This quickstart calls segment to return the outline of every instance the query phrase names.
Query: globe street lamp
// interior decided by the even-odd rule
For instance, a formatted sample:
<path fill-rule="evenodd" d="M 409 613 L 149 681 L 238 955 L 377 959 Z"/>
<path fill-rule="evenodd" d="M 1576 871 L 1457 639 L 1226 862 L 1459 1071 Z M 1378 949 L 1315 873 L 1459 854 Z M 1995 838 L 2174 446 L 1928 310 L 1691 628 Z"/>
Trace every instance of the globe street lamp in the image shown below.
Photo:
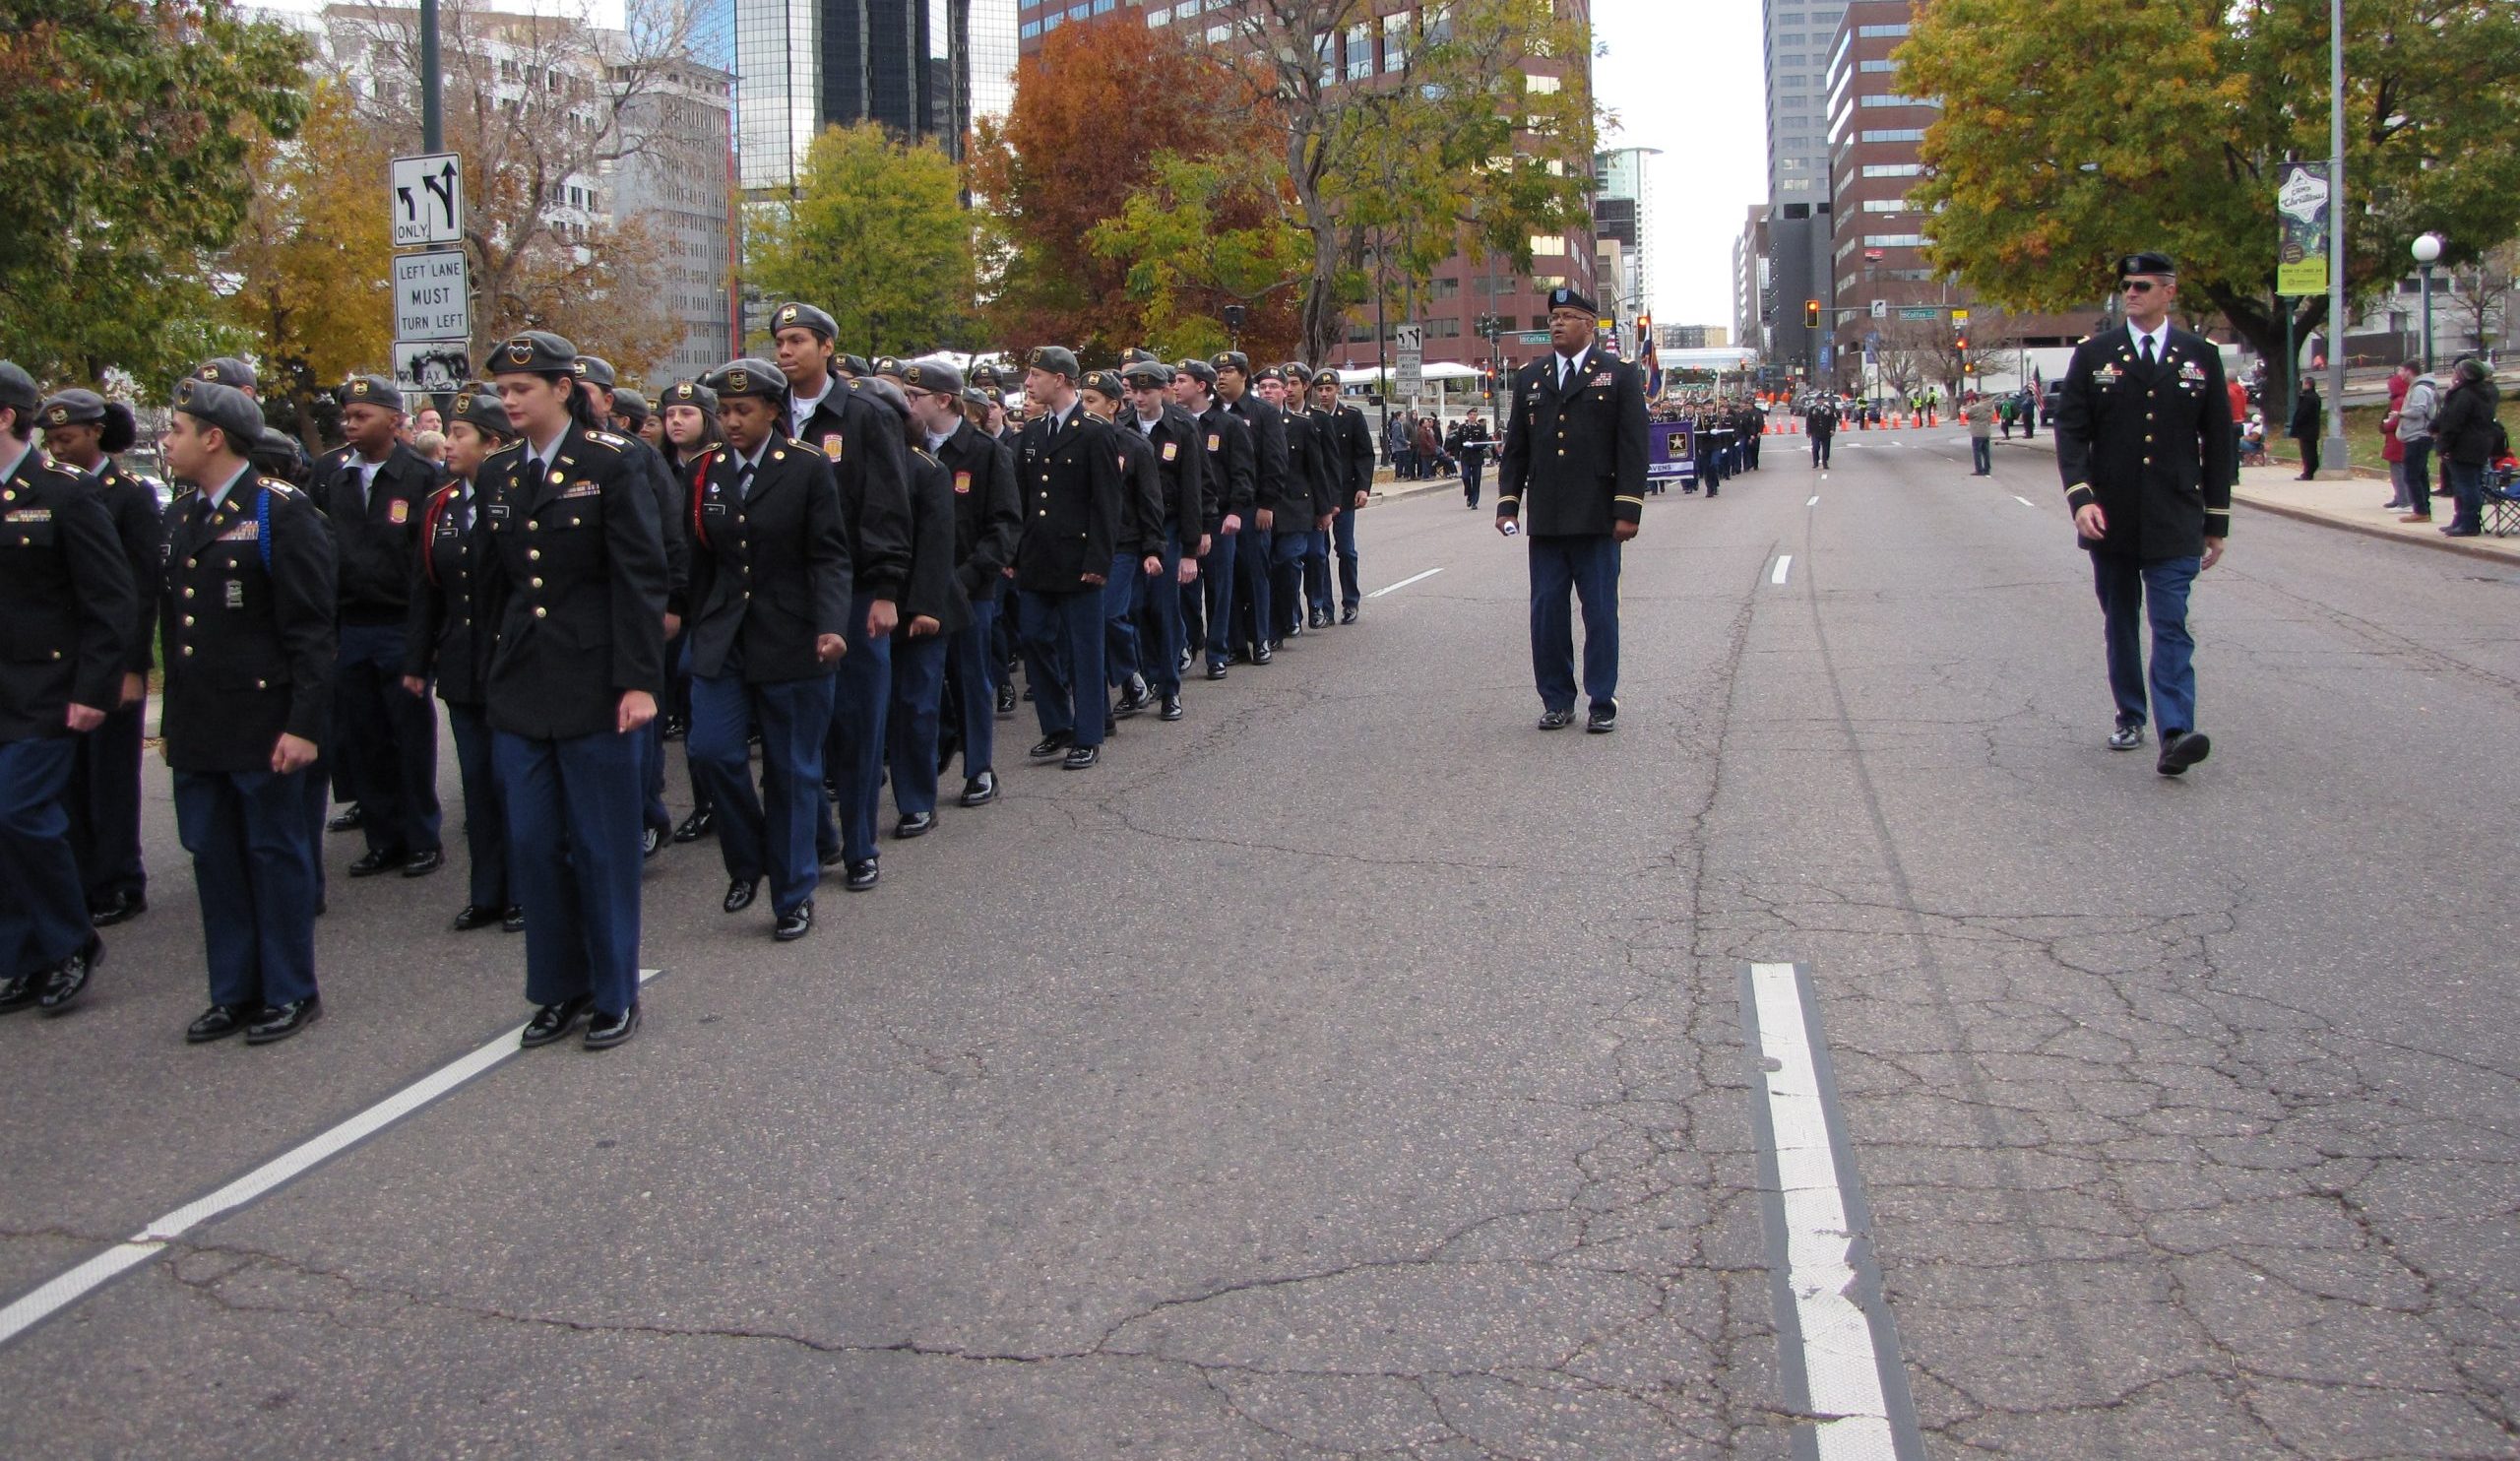
<path fill-rule="evenodd" d="M 2443 241 L 2438 233 L 2426 232 L 2413 240 L 2411 252 L 2420 266 L 2422 293 L 2422 346 L 2423 367 L 2428 373 L 2434 365 L 2431 282 L 2432 268 L 2442 253 Z"/>

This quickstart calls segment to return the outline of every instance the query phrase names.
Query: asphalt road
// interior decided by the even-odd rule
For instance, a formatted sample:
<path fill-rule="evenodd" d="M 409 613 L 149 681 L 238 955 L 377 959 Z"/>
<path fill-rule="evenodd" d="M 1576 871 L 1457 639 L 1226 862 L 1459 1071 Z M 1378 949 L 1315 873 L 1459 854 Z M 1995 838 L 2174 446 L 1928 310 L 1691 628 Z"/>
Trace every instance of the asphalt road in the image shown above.
<path fill-rule="evenodd" d="M 1658 497 L 1625 563 L 1622 730 L 1607 737 L 1533 730 L 1521 552 L 1448 491 L 1374 507 L 1361 523 L 1369 589 L 1424 576 L 1221 685 L 1193 682 L 1185 724 L 1128 723 L 1093 773 L 1022 766 L 1023 724 L 1000 758 L 1009 794 L 886 854 L 877 891 L 826 891 L 809 940 L 774 947 L 764 913 L 725 918 L 713 843 L 671 851 L 647 879 L 648 1023 L 629 1048 L 597 1056 L 566 1046 L 510 1058 L 250 1204 L 205 1221 L 0 1347 L 0 1453 L 11 1456 L 1742 1457 L 1862 1453 L 1796 1409 L 1831 1341 L 1779 1313 L 1836 1296 L 1786 1282 L 1796 1202 L 1775 1192 L 1778 1078 L 1744 1041 L 1745 965 L 1801 966 L 1851 1221 L 1875 1352 L 1904 1455 L 2039 1457 L 2508 1456 L 2520 1451 L 2520 995 L 2514 992 L 2513 780 L 2499 765 L 2520 696 L 2520 580 L 2475 561 L 2247 512 L 2194 604 L 2211 761 L 2178 783 L 2110 751 L 2098 614 L 2046 452 L 2006 448 L 1983 480 L 1950 429 L 1845 436 L 1825 477 L 1787 439 L 1717 500 Z M 525 1017 L 519 939 L 447 932 L 462 877 L 348 882 L 349 840 L 331 838 L 332 913 L 318 928 L 328 1018 L 280 1048 L 180 1044 L 203 995 L 196 911 L 158 772 L 151 777 L 152 898 L 73 1018 L 0 1020 L 0 1299 L 14 1299 L 500 1036 Z"/>

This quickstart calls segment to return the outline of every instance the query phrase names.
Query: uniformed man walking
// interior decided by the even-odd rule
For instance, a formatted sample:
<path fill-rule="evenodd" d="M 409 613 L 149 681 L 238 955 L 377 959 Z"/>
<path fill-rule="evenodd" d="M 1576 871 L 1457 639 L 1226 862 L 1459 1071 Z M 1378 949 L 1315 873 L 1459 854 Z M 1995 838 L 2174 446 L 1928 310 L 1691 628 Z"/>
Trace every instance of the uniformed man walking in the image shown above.
<path fill-rule="evenodd" d="M 1362 602 L 1354 514 L 1367 503 L 1375 471 L 1375 451 L 1372 434 L 1359 408 L 1339 403 L 1341 380 L 1336 371 L 1325 369 L 1315 376 L 1310 387 L 1313 410 L 1326 420 L 1325 434 L 1333 445 L 1332 459 L 1337 509 L 1331 521 L 1330 540 L 1335 551 L 1339 581 L 1339 623 L 1351 624 L 1356 621 Z M 1330 617 L 1329 564 L 1323 561 L 1314 597 L 1326 624 Z M 1465 459 L 1466 475 L 1473 470 Z"/>
<path fill-rule="evenodd" d="M 913 417 L 930 452 L 947 471 L 954 494 L 954 574 L 969 610 L 964 626 L 948 633 L 945 671 L 957 712 L 957 739 L 965 770 L 965 784 L 959 799 L 963 806 L 983 806 L 996 797 L 997 780 L 993 767 L 996 678 L 1001 668 L 995 645 L 996 626 L 1006 596 L 1004 572 L 1011 560 L 1022 520 L 1011 453 L 1005 445 L 982 431 L 966 413 L 985 410 L 969 388 L 956 390 L 956 372 L 948 365 L 917 361 L 907 373 Z"/>
<path fill-rule="evenodd" d="M 1036 348 L 1028 358 L 1026 393 L 1043 412 L 1024 428 L 1015 453 L 1025 519 L 1015 557 L 1022 639 L 1042 738 L 1031 751 L 1036 760 L 1063 755 L 1066 770 L 1096 766 L 1105 730 L 1103 592 L 1122 530 L 1120 452 L 1110 427 L 1085 412 L 1077 397 L 1081 372 L 1072 350 L 1056 346 Z"/>
<path fill-rule="evenodd" d="M 1174 370 L 1160 360 L 1133 361 L 1121 373 L 1132 407 L 1121 414 L 1120 430 L 1143 437 L 1155 455 L 1161 479 L 1162 512 L 1158 573 L 1138 579 L 1136 605 L 1146 674 L 1159 704 L 1159 721 L 1177 722 L 1185 715 L 1180 693 L 1184 644 L 1181 610 L 1184 591 L 1196 582 L 1199 551 L 1206 544 L 1207 458 L 1196 422 L 1168 398 Z"/>
<path fill-rule="evenodd" d="M 2142 251 L 2117 261 L 2126 322 L 2078 345 L 2060 390 L 2054 430 L 2060 472 L 2081 543 L 2090 553 L 2105 620 L 2108 667 L 2117 714 L 2110 748 L 2130 751 L 2142 745 L 2148 717 L 2161 732 L 2157 771 L 2174 777 L 2207 758 L 2212 742 L 2197 730 L 2192 637 L 2186 625 L 2186 604 L 2195 576 L 2220 560 L 2229 532 L 2231 492 L 2236 474 L 2235 437 L 2223 364 L 2215 345 L 2170 321 L 2176 294 L 2175 266 L 2164 253 Z M 2148 617 L 2154 641 L 2148 673 L 2140 638 Z"/>
<path fill-rule="evenodd" d="M 0 621 L 8 625 L 10 654 L 0 664 L 0 1014 L 33 1005 L 58 1014 L 82 993 L 104 949 L 92 925 L 63 804 L 81 736 L 94 733 L 117 703 L 136 616 L 137 590 L 111 522 L 84 475 L 45 461 L 32 441 L 39 401 L 34 382 L 14 362 L 0 361 Z"/>
<path fill-rule="evenodd" d="M 1253 442 L 1248 426 L 1216 396 L 1219 371 L 1205 359 L 1185 359 L 1178 364 L 1173 384 L 1174 401 L 1193 421 L 1205 453 L 1202 550 L 1197 559 L 1197 583 L 1181 586 L 1186 643 L 1204 653 L 1209 680 L 1223 680 L 1228 676 L 1228 636 L 1235 598 L 1240 536 L 1252 513 L 1257 491 Z"/>
<path fill-rule="evenodd" d="M 1574 289 L 1560 286 L 1549 293 L 1551 352 L 1517 371 L 1500 461 L 1496 524 L 1505 537 L 1528 530 L 1531 582 L 1531 640 L 1537 685 L 1544 707 L 1540 730 L 1558 730 L 1572 724 L 1576 682 L 1569 596 L 1580 594 L 1585 630 L 1583 687 L 1590 700 L 1586 730 L 1601 734 L 1615 730 L 1618 654 L 1617 586 L 1622 545 L 1639 533 L 1647 467 L 1647 415 L 1641 372 L 1594 345 L 1598 317 L 1593 301 Z"/>
<path fill-rule="evenodd" d="M 1275 514 L 1288 495 L 1291 470 L 1287 425 L 1283 413 L 1255 393 L 1246 354 L 1228 350 L 1214 356 L 1215 390 L 1220 402 L 1250 430 L 1255 496 L 1251 515 L 1243 521 L 1231 570 L 1237 579 L 1229 615 L 1218 616 L 1212 603 L 1209 628 L 1212 667 L 1221 643 L 1256 667 L 1271 664 L 1272 584 Z"/>
<path fill-rule="evenodd" d="M 653 491 L 667 563 L 667 588 L 663 628 L 667 666 L 678 661 L 691 565 L 688 536 L 688 494 L 660 452 L 625 420 L 624 393 L 617 388 L 615 367 L 601 356 L 581 355 L 579 372 L 590 388 L 595 415 L 624 437 L 631 461 Z M 674 827 L 663 802 L 665 715 L 660 715 L 641 730 L 643 797 L 642 857 L 654 858 L 670 840 Z M 640 416 L 645 416 L 645 402 L 640 402 Z"/>

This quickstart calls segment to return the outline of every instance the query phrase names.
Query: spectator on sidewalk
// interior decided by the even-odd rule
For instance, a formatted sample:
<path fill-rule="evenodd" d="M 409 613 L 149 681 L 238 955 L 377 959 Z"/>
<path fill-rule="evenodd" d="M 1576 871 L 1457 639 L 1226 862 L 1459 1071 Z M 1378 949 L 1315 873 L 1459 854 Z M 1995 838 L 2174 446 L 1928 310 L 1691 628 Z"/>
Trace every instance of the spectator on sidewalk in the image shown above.
<path fill-rule="evenodd" d="M 2414 376 L 2397 410 L 2394 433 L 2404 449 L 2404 474 L 2408 511 L 2402 522 L 2421 523 L 2432 521 L 2430 465 L 2434 450 L 2433 426 L 2442 401 L 2439 381 L 2430 371 Z"/>
<path fill-rule="evenodd" d="M 2384 510 L 2403 510 L 2410 506 L 2405 479 L 2405 450 L 2395 431 L 2400 410 L 2416 369 L 2414 361 L 2401 361 L 2387 380 L 2388 405 L 2379 426 L 2383 460 L 2388 464 L 2393 493 L 2392 500 L 2384 506 Z"/>
<path fill-rule="evenodd" d="M 1973 476 L 1984 476 L 1991 475 L 1991 446 L 1996 414 L 1995 404 L 1975 392 L 1965 395 L 1960 414 L 1969 431 L 1973 456 Z"/>
<path fill-rule="evenodd" d="M 2453 384 L 2431 425 L 2442 461 L 2444 479 L 2457 504 L 2453 520 L 2443 533 L 2454 538 L 2475 537 L 2480 533 L 2483 504 L 2483 476 L 2487 463 L 2492 459 L 2497 438 L 2499 392 L 2484 360 L 2470 355 L 2459 360 L 2453 370 Z"/>
<path fill-rule="evenodd" d="M 2233 378 L 2227 387 L 2236 443 L 2236 460 L 2244 465 L 2253 465 L 2246 460 L 2250 450 L 2248 424 L 2252 418 L 2247 382 Z M 2261 426 L 2256 450 L 2263 455 L 2263 434 Z"/>
<path fill-rule="evenodd" d="M 2288 427 L 2288 435 L 2299 443 L 2303 467 L 2297 480 L 2314 480 L 2320 469 L 2320 446 L 2323 424 L 2323 407 L 2312 376 L 2304 372 L 2300 378 L 2299 392 Z"/>
<path fill-rule="evenodd" d="M 1414 446 L 1421 477 L 1432 479 L 1442 475 L 1443 460 L 1441 441 L 1432 415 L 1417 419 L 1414 428 Z"/>

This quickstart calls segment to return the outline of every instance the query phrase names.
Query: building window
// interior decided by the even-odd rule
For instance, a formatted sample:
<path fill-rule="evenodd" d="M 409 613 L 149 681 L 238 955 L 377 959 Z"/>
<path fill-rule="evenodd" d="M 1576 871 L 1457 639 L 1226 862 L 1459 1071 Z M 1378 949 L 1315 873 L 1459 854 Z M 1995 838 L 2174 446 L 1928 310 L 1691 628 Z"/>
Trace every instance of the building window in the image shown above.
<path fill-rule="evenodd" d="M 1904 23 L 1881 25 L 1868 25 L 1859 27 L 1857 32 L 1858 38 L 1895 38 L 1907 36 L 1910 32 L 1910 26 Z"/>
<path fill-rule="evenodd" d="M 1559 235 L 1540 235 L 1530 238 L 1531 252 L 1536 257 L 1560 257 L 1566 255 L 1567 249 L 1565 238 Z"/>
<path fill-rule="evenodd" d="M 1161 28 L 1168 25 L 1171 19 L 1171 15 L 1169 11 L 1158 9 L 1148 12 L 1146 18 L 1149 29 Z"/>
<path fill-rule="evenodd" d="M 1866 200 L 1862 205 L 1862 211 L 1866 213 L 1898 213 L 1912 211 L 1904 198 Z"/>
<path fill-rule="evenodd" d="M 1916 248 L 1925 246 L 1926 240 L 1922 234 L 1908 233 L 1904 234 L 1868 234 L 1863 236 L 1862 243 L 1866 248 L 1880 248 L 1903 247 Z"/>
<path fill-rule="evenodd" d="M 1865 178 L 1922 176 L 1924 170 L 1923 164 L 1917 162 L 1883 163 L 1863 164 L 1861 174 Z"/>
<path fill-rule="evenodd" d="M 1861 131 L 1858 141 L 1865 143 L 1922 142 L 1925 132 L 1922 129 L 1878 129 Z"/>
<path fill-rule="evenodd" d="M 1892 60 L 1882 59 L 1880 60 L 1864 60 L 1859 63 L 1858 70 L 1864 73 L 1895 73 L 1898 68 L 1898 63 Z"/>
<path fill-rule="evenodd" d="M 1436 302 L 1451 300 L 1458 296 L 1460 288 L 1460 280 L 1439 278 L 1431 281 L 1430 299 Z"/>
<path fill-rule="evenodd" d="M 1373 34 L 1370 25 L 1358 24 L 1349 28 L 1346 33 L 1345 60 L 1346 79 L 1350 81 L 1369 80 L 1374 73 Z"/>
<path fill-rule="evenodd" d="M 1862 106 L 1887 107 L 1891 106 L 1927 107 L 1939 105 L 1934 99 L 1897 95 L 1880 95 L 1858 96 L 1858 104 Z"/>
<path fill-rule="evenodd" d="M 1408 32 L 1409 18 L 1406 13 L 1385 15 L 1382 19 L 1383 68 L 1386 73 L 1400 71 L 1406 64 L 1408 53 Z"/>
<path fill-rule="evenodd" d="M 1559 78 L 1553 76 L 1526 75 L 1525 84 L 1527 95 L 1547 95 L 1559 93 L 1561 86 Z"/>

